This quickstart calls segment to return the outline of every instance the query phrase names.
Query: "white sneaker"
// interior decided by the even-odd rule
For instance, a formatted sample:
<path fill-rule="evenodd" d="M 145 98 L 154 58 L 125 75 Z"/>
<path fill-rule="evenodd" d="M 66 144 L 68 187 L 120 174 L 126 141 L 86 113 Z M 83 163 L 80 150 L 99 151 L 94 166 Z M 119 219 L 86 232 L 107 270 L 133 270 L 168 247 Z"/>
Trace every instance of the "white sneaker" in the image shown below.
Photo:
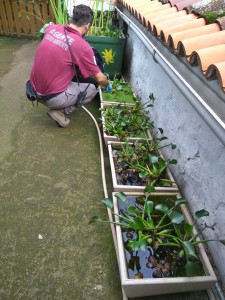
<path fill-rule="evenodd" d="M 70 121 L 66 116 L 64 112 L 64 110 L 54 110 L 50 109 L 50 110 L 47 114 L 62 127 L 67 127 L 69 125 Z"/>

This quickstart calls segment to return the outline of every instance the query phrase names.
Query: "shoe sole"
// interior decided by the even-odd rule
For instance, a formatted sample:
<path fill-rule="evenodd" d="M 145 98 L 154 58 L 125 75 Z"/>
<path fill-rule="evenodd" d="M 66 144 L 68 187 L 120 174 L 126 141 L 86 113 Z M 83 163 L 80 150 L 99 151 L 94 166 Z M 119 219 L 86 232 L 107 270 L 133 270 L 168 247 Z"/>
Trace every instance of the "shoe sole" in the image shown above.
<path fill-rule="evenodd" d="M 61 127 L 64 128 L 68 126 L 70 124 L 66 125 L 66 126 L 61 124 L 54 116 L 55 115 L 51 115 L 48 111 L 47 115 L 53 120 Z"/>

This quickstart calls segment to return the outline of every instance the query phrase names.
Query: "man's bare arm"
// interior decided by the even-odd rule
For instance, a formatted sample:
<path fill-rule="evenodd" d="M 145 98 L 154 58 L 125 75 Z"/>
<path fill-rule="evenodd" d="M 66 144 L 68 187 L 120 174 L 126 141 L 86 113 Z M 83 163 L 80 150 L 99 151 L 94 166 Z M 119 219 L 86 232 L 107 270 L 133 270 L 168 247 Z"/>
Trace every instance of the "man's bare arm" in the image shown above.
<path fill-rule="evenodd" d="M 104 73 L 100 72 L 95 75 L 94 76 L 95 79 L 100 86 L 107 86 L 110 82 L 107 78 Z"/>

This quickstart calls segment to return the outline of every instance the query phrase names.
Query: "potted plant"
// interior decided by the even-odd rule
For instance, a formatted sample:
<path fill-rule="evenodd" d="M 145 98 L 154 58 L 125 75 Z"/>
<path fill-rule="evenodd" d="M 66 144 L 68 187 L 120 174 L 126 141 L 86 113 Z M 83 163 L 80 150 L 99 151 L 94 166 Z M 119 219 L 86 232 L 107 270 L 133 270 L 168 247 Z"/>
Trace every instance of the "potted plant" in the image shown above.
<path fill-rule="evenodd" d="M 111 82 L 113 88 L 111 93 L 104 93 L 104 89 L 103 91 L 100 95 L 102 106 L 109 104 L 116 104 L 120 103 L 128 105 L 135 105 L 136 102 L 139 101 L 133 91 L 131 85 L 127 82 L 121 77 L 116 74 Z"/>
<path fill-rule="evenodd" d="M 41 40 L 44 36 L 45 31 L 48 26 L 54 23 L 59 24 L 68 24 L 69 17 L 67 8 L 69 0 L 58 0 L 57 2 L 54 0 L 50 0 L 49 5 L 50 3 L 50 18 L 51 18 L 50 22 L 46 23 L 46 20 L 43 20 L 44 24 L 45 23 L 43 27 L 40 29 L 39 34 L 41 38 Z M 39 14 L 40 16 L 40 11 Z"/>
<path fill-rule="evenodd" d="M 187 201 L 180 196 L 179 193 L 148 193 L 146 190 L 145 193 L 113 193 L 113 202 L 108 198 L 103 200 L 103 202 L 115 217 L 115 221 L 111 222 L 116 225 L 116 229 L 118 252 L 118 260 L 122 286 L 127 296 L 131 298 L 188 291 L 207 289 L 211 287 L 217 280 L 203 245 L 210 240 L 200 238 L 203 231 L 213 227 L 204 223 L 200 231 L 196 230 L 196 221 L 210 215 L 206 210 L 202 209 L 195 213 L 195 220 L 193 221 L 189 213 L 186 205 Z M 91 219 L 90 224 L 98 222 L 109 223 L 109 221 L 104 221 L 99 216 L 95 216 Z M 225 240 L 221 240 L 222 243 L 225 244 Z"/>
<path fill-rule="evenodd" d="M 134 107 L 126 104 L 108 105 L 105 104 L 101 109 L 101 117 L 103 129 L 103 136 L 106 144 L 110 141 L 134 141 L 138 139 L 147 139 L 151 138 L 150 129 L 153 130 L 154 124 L 149 118 L 145 112 L 146 108 L 153 106 L 153 105 L 147 102 L 144 104 L 142 104 L 137 100 Z"/>
<path fill-rule="evenodd" d="M 142 140 L 138 140 L 134 142 L 109 142 L 108 147 L 111 171 L 114 191 L 144 191 L 145 187 L 148 186 L 154 187 L 157 192 L 169 191 L 173 192 L 178 190 L 177 186 L 174 181 L 173 177 L 168 167 L 169 165 L 173 165 L 178 162 L 174 159 L 164 159 L 161 153 L 161 149 L 165 147 L 170 147 L 175 150 L 175 145 L 171 143 L 160 145 L 161 142 L 167 139 L 166 137 L 159 138 L 153 137 L 150 139 Z"/>
<path fill-rule="evenodd" d="M 120 73 L 122 65 L 124 48 L 125 44 L 125 38 L 123 32 L 118 23 L 117 14 L 114 9 L 114 5 L 110 1 L 107 9 L 105 11 L 104 7 L 105 1 L 94 0 L 92 8 L 94 12 L 94 18 L 92 26 L 89 31 L 87 36 L 84 38 L 89 42 L 91 46 L 98 50 L 101 54 L 105 62 L 105 71 L 109 76 L 112 79 L 116 73 Z"/>
<path fill-rule="evenodd" d="M 90 29 L 88 34 L 85 38 L 90 44 L 93 47 L 101 54 L 105 62 L 105 71 L 110 77 L 112 79 L 116 73 L 120 73 L 121 71 L 125 41 L 125 38 L 123 32 L 118 23 L 117 17 L 116 13 L 114 9 L 114 6 L 110 1 L 107 10 L 104 9 L 105 2 L 97 0 L 93 2 L 94 19 L 92 27 Z M 51 10 L 50 15 L 53 19 L 49 20 L 58 24 L 66 24 L 69 22 L 68 7 L 68 0 L 58 0 L 57 2 L 54 0 L 50 0 Z M 49 26 L 51 22 L 46 24 L 41 28 L 40 33 L 41 37 L 45 36 L 44 35 L 45 29 Z"/>

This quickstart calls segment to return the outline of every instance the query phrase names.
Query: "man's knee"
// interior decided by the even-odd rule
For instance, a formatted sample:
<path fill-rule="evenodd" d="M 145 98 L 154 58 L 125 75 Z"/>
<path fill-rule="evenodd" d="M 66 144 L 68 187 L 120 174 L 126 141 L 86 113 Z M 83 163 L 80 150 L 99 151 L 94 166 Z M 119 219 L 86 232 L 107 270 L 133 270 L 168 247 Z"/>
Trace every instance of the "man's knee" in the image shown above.
<path fill-rule="evenodd" d="M 87 98 L 91 100 L 88 101 L 90 101 L 94 98 L 97 93 L 97 90 L 94 84 L 90 84 L 87 90 Z"/>

